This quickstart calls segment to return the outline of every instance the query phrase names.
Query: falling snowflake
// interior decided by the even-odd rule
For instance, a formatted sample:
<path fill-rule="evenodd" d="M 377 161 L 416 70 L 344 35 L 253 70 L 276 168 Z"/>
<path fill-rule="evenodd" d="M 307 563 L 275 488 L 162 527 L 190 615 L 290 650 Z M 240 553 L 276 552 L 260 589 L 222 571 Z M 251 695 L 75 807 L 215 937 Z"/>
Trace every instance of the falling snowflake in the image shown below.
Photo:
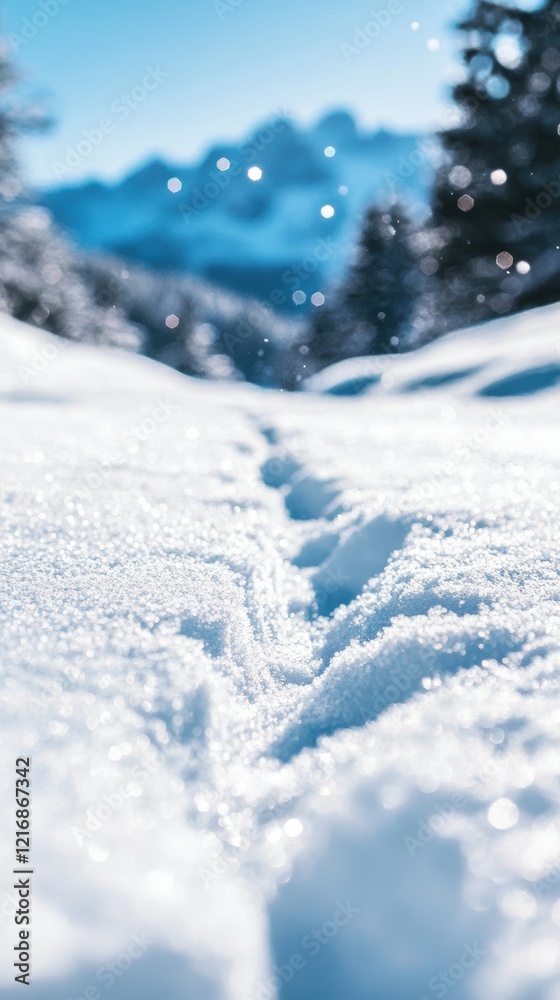
<path fill-rule="evenodd" d="M 424 274 L 429 276 L 434 274 L 439 270 L 439 265 L 436 259 L 432 256 L 428 256 L 422 259 L 420 264 L 420 268 Z"/>
<path fill-rule="evenodd" d="M 450 183 L 459 188 L 465 188 L 471 183 L 472 179 L 471 171 L 463 165 L 458 165 L 453 167 L 449 174 L 449 179 Z"/>
<path fill-rule="evenodd" d="M 471 210 L 474 206 L 474 199 L 469 195 L 465 194 L 459 198 L 457 204 L 461 211 L 466 212 Z"/>
<path fill-rule="evenodd" d="M 497 255 L 496 260 L 497 265 L 502 269 L 506 270 L 512 266 L 513 262 L 513 257 L 510 253 L 506 251 L 502 251 Z"/>
<path fill-rule="evenodd" d="M 492 184 L 499 186 L 503 185 L 507 182 L 508 176 L 506 172 L 502 169 L 497 169 L 491 172 L 490 177 Z"/>

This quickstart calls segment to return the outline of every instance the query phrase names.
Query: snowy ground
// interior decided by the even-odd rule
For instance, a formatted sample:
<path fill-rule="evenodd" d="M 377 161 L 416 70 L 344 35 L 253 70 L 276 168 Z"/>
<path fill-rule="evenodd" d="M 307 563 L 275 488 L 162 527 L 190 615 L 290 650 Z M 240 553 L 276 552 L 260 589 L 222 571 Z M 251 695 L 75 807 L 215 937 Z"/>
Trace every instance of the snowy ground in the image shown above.
<path fill-rule="evenodd" d="M 407 380 L 396 373 L 359 398 L 266 393 L 250 387 L 197 383 L 142 358 L 60 342 L 4 319 L 0 331 L 0 403 L 2 426 L 2 787 L 0 941 L 3 997 L 20 996 L 13 982 L 13 758 L 33 754 L 34 996 L 41 1000 L 117 998 L 141 1000 L 422 1000 L 451 994 L 455 1000 L 560 1000 L 560 692 L 558 544 L 558 390 L 533 380 L 523 396 L 484 392 L 483 372 L 514 355 L 517 375 L 559 364 L 558 310 L 546 310 L 453 339 L 406 359 Z M 471 357 L 472 381 L 426 383 L 452 356 Z"/>

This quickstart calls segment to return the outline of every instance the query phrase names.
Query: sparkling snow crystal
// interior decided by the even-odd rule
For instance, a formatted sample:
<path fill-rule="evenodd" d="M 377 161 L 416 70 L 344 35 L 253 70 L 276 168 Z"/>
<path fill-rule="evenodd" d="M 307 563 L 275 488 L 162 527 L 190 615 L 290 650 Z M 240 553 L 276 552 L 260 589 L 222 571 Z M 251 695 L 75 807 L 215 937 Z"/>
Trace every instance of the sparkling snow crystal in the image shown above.
<path fill-rule="evenodd" d="M 136 356 L 62 342 L 53 354 L 49 338 L 6 319 L 1 327 L 3 672 L 1 737 L 3 758 L 31 753 L 34 773 L 34 990 L 40 1000 L 102 995 L 112 975 L 113 997 L 213 1000 L 417 1000 L 451 991 L 455 1000 L 555 1000 L 560 994 L 560 697 L 558 533 L 558 313 L 556 309 L 521 316 L 395 359 L 392 370 L 369 371 L 370 391 L 357 398 L 330 397 L 330 391 L 365 371 L 330 372 L 297 396 L 198 382 Z M 1 853 L 5 872 L 12 868 L 12 774 L 3 768 Z M 0 908 L 0 938 L 8 954 L 13 943 L 13 903 L 7 887 Z M 9 961 L 2 966 L 4 997 L 16 997 Z"/>

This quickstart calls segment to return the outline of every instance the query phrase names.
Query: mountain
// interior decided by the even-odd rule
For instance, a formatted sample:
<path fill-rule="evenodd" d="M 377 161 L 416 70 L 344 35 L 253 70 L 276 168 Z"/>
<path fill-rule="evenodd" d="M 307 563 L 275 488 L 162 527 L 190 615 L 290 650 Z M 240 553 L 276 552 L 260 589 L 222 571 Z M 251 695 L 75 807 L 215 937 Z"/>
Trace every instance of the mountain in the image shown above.
<path fill-rule="evenodd" d="M 432 174 L 437 143 L 423 136 L 361 131 L 347 111 L 331 112 L 307 131 L 281 115 L 271 119 L 240 144 L 222 143 L 209 150 L 199 163 L 184 166 L 153 160 L 113 185 L 97 181 L 43 191 L 41 202 L 84 248 L 110 253 L 162 270 L 189 272 L 243 294 L 253 295 L 280 309 L 295 309 L 292 294 L 303 291 L 308 305 L 310 296 L 342 273 L 352 251 L 361 214 L 370 203 L 386 201 L 399 191 L 417 213 L 422 211 Z M 167 185 L 173 179 L 172 187 L 182 187 L 174 193 Z"/>

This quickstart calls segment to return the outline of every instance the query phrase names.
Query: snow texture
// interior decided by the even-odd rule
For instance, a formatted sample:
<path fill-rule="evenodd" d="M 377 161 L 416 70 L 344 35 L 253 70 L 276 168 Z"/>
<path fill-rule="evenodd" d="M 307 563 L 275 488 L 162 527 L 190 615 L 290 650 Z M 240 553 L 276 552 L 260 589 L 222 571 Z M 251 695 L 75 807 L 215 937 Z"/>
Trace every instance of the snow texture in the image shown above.
<path fill-rule="evenodd" d="M 560 996 L 560 693 L 558 543 L 558 391 L 548 382 L 523 395 L 488 388 L 558 362 L 558 309 L 530 313 L 450 338 L 395 363 L 393 383 L 351 400 L 313 393 L 292 395 L 193 381 L 141 357 L 56 340 L 4 318 L 0 332 L 0 404 L 2 421 L 2 783 L 1 872 L 13 868 L 13 769 L 15 756 L 33 755 L 34 995 L 38 1000 L 117 998 L 223 1000 L 421 1000 L 450 993 L 457 1000 L 557 1000 Z M 19 995 L 9 960 L 15 939 L 10 875 L 5 874 L 0 905 L 1 983 L 6 1000 Z M 437 378 L 450 369 L 473 373 L 447 385 Z"/>

